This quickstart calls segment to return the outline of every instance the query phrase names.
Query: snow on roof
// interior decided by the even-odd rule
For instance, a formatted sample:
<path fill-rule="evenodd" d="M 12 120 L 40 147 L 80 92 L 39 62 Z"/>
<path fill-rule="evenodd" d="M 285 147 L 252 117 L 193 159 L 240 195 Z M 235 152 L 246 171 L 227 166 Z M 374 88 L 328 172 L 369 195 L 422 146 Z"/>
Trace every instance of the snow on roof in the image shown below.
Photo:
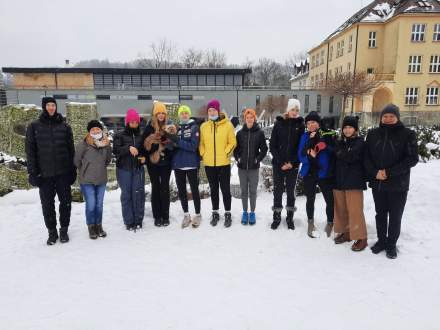
<path fill-rule="evenodd" d="M 369 13 L 369 14 L 362 19 L 361 22 L 384 22 L 391 18 L 394 15 L 396 7 L 394 6 L 392 7 L 389 3 L 385 2 L 383 3 L 377 4 Z"/>

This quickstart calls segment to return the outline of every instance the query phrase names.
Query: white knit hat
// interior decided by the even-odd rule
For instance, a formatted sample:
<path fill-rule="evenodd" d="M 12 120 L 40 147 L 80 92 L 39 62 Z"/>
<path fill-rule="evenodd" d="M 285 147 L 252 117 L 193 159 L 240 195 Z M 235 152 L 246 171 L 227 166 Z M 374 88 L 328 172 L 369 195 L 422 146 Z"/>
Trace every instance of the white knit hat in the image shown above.
<path fill-rule="evenodd" d="M 297 108 L 299 112 L 301 109 L 301 105 L 299 100 L 297 99 L 292 99 L 294 98 L 290 99 L 289 98 L 288 103 L 286 108 L 286 112 L 288 112 L 296 108 Z"/>

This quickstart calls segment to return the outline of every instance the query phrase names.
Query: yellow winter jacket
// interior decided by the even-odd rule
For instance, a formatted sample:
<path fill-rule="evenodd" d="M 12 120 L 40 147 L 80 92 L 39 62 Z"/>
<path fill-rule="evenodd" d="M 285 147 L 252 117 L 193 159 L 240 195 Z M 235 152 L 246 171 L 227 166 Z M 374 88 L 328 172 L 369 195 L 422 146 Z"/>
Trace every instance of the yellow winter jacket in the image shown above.
<path fill-rule="evenodd" d="M 237 143 L 233 125 L 231 123 L 225 113 L 220 113 L 219 120 L 215 122 L 211 120 L 203 123 L 200 128 L 200 137 L 199 150 L 204 166 L 223 166 L 230 165 L 231 161 L 231 156 Z"/>

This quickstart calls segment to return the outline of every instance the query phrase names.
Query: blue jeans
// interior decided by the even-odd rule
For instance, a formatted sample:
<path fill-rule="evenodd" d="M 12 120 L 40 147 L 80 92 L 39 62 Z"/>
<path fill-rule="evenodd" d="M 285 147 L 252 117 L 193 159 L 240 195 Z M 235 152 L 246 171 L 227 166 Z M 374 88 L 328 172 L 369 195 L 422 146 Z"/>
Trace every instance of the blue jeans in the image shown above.
<path fill-rule="evenodd" d="M 106 184 L 99 185 L 87 184 L 81 184 L 80 187 L 86 203 L 85 210 L 86 217 L 86 221 L 87 225 L 102 224 L 103 204 L 104 196 L 106 188 Z"/>
<path fill-rule="evenodd" d="M 121 190 L 121 201 L 123 221 L 125 225 L 138 224 L 142 224 L 144 216 L 145 202 L 145 174 L 144 169 L 142 166 L 141 168 L 130 171 L 118 168 L 116 172 L 118 184 Z"/>

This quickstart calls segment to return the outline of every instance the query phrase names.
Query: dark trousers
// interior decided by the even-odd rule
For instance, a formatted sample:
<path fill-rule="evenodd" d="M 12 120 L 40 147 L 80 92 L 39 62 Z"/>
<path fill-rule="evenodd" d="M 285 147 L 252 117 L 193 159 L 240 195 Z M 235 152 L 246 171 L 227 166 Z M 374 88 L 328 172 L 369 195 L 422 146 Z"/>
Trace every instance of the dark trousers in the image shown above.
<path fill-rule="evenodd" d="M 71 207 L 72 198 L 71 193 L 71 187 L 69 181 L 70 177 L 67 175 L 54 176 L 56 177 L 43 178 L 39 187 L 39 192 L 42 208 L 45 224 L 48 230 L 56 230 L 57 224 L 55 206 L 55 195 L 58 195 L 59 205 L 59 221 L 61 227 L 68 227 L 70 223 Z"/>
<path fill-rule="evenodd" d="M 125 225 L 142 224 L 144 216 L 145 202 L 145 174 L 144 169 L 142 166 L 140 169 L 126 170 L 118 168 L 116 172 L 118 184 L 121 190 L 121 201 L 123 221 Z"/>
<path fill-rule="evenodd" d="M 199 181 L 198 176 L 198 169 L 194 169 L 186 170 L 175 169 L 175 173 L 176 183 L 178 189 L 178 193 L 182 208 L 185 213 L 188 213 L 188 199 L 186 185 L 186 177 L 190 185 L 191 192 L 196 214 L 200 214 L 200 196 L 198 186 Z"/>
<path fill-rule="evenodd" d="M 401 231 L 401 222 L 407 198 L 407 191 L 400 192 L 388 191 L 380 191 L 373 189 L 373 196 L 375 204 L 376 216 L 376 226 L 378 238 L 379 240 L 388 246 L 395 247 Z"/>
<path fill-rule="evenodd" d="M 159 165 L 148 164 L 148 172 L 150 177 L 151 185 L 151 203 L 153 214 L 154 219 L 169 220 L 170 196 L 170 183 L 171 167 L 166 165 L 167 166 L 157 166 Z"/>
<path fill-rule="evenodd" d="M 206 166 L 205 169 L 210 188 L 212 207 L 213 210 L 219 210 L 219 186 L 222 193 L 225 211 L 231 211 L 231 199 L 230 184 L 231 168 L 229 164 L 225 166 L 221 166 L 213 167 Z"/>
<path fill-rule="evenodd" d="M 314 219 L 314 207 L 316 195 L 316 189 L 318 185 L 324 198 L 326 205 L 326 214 L 328 223 L 333 223 L 334 215 L 333 179 L 319 179 L 318 175 L 311 175 L 306 175 L 303 179 L 304 186 L 304 190 L 306 195 L 306 210 L 308 219 Z"/>
<path fill-rule="evenodd" d="M 281 211 L 283 207 L 282 197 L 285 190 L 287 195 L 287 200 L 286 209 L 289 211 L 294 211 L 295 203 L 295 192 L 296 182 L 298 174 L 298 168 L 293 168 L 289 170 L 285 171 L 281 170 L 278 165 L 273 165 L 273 176 L 274 188 L 273 195 L 274 193 L 273 211 Z"/>

